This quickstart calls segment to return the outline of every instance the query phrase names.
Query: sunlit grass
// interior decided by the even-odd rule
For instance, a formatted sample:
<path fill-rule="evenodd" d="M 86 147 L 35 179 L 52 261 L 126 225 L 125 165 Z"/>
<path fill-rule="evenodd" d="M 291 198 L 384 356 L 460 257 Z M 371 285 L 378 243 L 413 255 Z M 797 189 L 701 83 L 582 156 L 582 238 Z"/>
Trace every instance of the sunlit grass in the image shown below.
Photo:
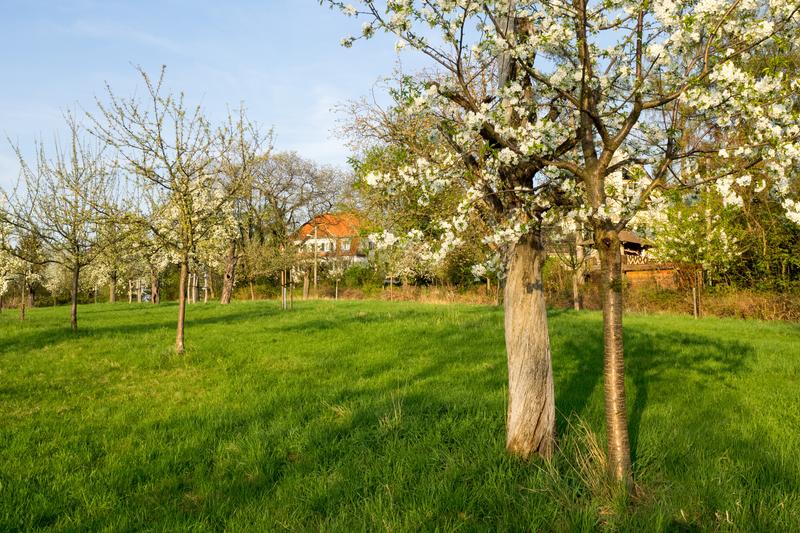
<path fill-rule="evenodd" d="M 636 476 L 642 492 L 632 501 L 613 501 L 584 480 L 587 439 L 577 415 L 603 439 L 601 321 L 598 313 L 552 312 L 551 321 L 561 451 L 551 466 L 514 460 L 504 453 L 505 367 L 501 310 L 485 307 L 343 302 L 297 302 L 295 310 L 282 313 L 274 302 L 189 306 L 186 356 L 171 355 L 176 306 L 92 305 L 80 307 L 80 333 L 69 333 L 67 308 L 33 309 L 26 323 L 4 310 L 0 320 L 0 530 L 51 528 L 59 530 L 112 529 L 391 530 L 564 530 L 606 527 L 641 531 L 704 528 L 747 531 L 796 529 L 800 523 L 800 329 L 798 325 L 664 316 L 626 317 L 629 411 Z"/>

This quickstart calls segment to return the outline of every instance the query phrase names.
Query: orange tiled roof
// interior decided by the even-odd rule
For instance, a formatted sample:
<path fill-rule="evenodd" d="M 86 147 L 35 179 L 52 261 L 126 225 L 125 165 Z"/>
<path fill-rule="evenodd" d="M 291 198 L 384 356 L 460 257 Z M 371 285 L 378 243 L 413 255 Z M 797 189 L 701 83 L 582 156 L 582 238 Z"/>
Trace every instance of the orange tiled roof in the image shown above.
<path fill-rule="evenodd" d="M 362 226 L 360 219 L 355 215 L 351 213 L 342 213 L 338 214 L 327 214 L 319 215 L 300 227 L 297 233 L 298 238 L 303 239 L 314 236 L 315 225 L 318 238 L 332 237 L 337 238 L 353 237 L 359 235 L 359 230 Z"/>

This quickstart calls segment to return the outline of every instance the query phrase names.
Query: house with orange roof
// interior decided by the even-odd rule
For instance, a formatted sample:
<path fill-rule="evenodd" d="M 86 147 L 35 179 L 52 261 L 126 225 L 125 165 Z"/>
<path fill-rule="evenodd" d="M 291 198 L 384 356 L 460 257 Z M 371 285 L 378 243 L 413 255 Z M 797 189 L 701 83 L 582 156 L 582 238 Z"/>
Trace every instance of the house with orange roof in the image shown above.
<path fill-rule="evenodd" d="M 372 245 L 367 238 L 361 235 L 366 224 L 356 215 L 352 213 L 326 213 L 314 217 L 299 228 L 295 235 L 295 244 L 308 253 L 313 253 L 322 260 L 339 259 L 348 260 L 352 262 L 366 262 Z"/>

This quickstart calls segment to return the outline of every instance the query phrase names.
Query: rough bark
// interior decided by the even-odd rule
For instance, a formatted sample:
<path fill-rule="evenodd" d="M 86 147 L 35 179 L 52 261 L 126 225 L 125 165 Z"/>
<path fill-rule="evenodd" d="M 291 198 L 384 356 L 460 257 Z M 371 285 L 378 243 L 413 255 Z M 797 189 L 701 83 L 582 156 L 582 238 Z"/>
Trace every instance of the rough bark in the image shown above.
<path fill-rule="evenodd" d="M 77 312 L 79 284 L 80 267 L 74 265 L 72 273 L 71 294 L 71 329 L 73 332 L 77 331 L 78 326 L 77 317 Z"/>
<path fill-rule="evenodd" d="M 235 271 L 238 260 L 236 253 L 236 242 L 233 241 L 227 252 L 226 259 L 225 269 L 223 277 L 223 286 L 220 301 L 221 304 L 226 305 L 230 303 L 232 295 L 235 279 Z"/>
<path fill-rule="evenodd" d="M 607 229 L 596 229 L 595 234 L 595 242 L 600 256 L 601 266 L 601 285 L 604 331 L 604 392 L 608 447 L 608 465 L 613 479 L 632 487 L 632 476 L 624 375 L 623 329 L 623 282 L 621 248 L 618 232 Z"/>
<path fill-rule="evenodd" d="M 178 311 L 178 318 L 175 349 L 177 354 L 181 354 L 184 353 L 184 335 L 185 315 L 187 294 L 188 268 L 188 259 L 184 259 L 181 264 L 180 271 L 178 293 L 179 304 Z"/>
<path fill-rule="evenodd" d="M 109 303 L 115 303 L 116 301 L 117 279 L 116 275 L 112 275 L 110 280 L 109 287 Z"/>
<path fill-rule="evenodd" d="M 550 457 L 553 453 L 555 437 L 555 420 L 554 389 L 545 300 L 543 291 L 542 268 L 545 257 L 541 241 L 538 236 L 529 234 L 521 238 L 512 251 L 505 288 L 505 334 L 509 375 L 509 385 L 507 449 L 510 453 L 526 458 L 535 455 Z"/>

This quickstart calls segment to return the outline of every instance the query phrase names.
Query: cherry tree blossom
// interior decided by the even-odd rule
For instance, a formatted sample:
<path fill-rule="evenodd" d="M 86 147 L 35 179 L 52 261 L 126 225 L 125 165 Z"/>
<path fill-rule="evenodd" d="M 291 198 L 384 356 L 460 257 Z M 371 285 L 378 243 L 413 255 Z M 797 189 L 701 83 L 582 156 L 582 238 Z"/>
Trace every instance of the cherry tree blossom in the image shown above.
<path fill-rule="evenodd" d="M 641 210 L 658 201 L 659 192 L 669 186 L 689 188 L 724 181 L 743 168 L 765 168 L 775 176 L 776 194 L 787 195 L 792 170 L 798 163 L 798 108 L 789 104 L 798 90 L 798 80 L 775 69 L 748 72 L 741 63 L 767 45 L 798 46 L 798 0 L 694 0 L 646 3 L 616 0 L 599 2 L 465 1 L 366 0 L 352 5 L 330 0 L 328 4 L 365 21 L 361 35 L 344 38 L 347 47 L 380 31 L 395 35 L 400 47 L 424 53 L 438 69 L 438 75 L 426 77 L 410 104 L 408 112 L 430 112 L 441 118 L 440 130 L 451 146 L 392 175 L 374 175 L 371 182 L 400 190 L 408 184 L 434 191 L 449 180 L 469 178 L 471 182 L 463 203 L 463 215 L 479 203 L 489 205 L 499 216 L 493 241 L 507 244 L 506 329 L 510 384 L 508 449 L 521 455 L 551 454 L 554 434 L 553 384 L 541 281 L 542 248 L 540 224 L 581 223 L 592 230 L 601 261 L 604 332 L 606 414 L 609 466 L 614 477 L 630 486 L 632 481 L 625 401 L 622 332 L 622 282 L 619 234 Z M 476 73 L 493 72 L 498 84 L 494 93 L 480 99 L 474 90 Z M 458 239 L 455 231 L 441 239 L 445 249 Z M 701 172 L 701 164 L 712 159 L 714 172 Z M 785 201 L 792 218 L 796 201 Z"/>
<path fill-rule="evenodd" d="M 187 288 L 190 266 L 202 242 L 231 221 L 229 205 L 234 191 L 223 186 L 223 169 L 221 163 L 245 128 L 229 129 L 212 125 L 199 106 L 188 108 L 183 95 L 170 95 L 164 88 L 164 68 L 155 80 L 140 69 L 148 100 L 144 104 L 135 98 L 121 98 L 108 89 L 108 103 L 98 103 L 100 116 L 91 116 L 96 136 L 116 149 L 116 154 L 131 174 L 134 188 L 139 194 L 138 215 L 128 221 L 147 229 L 180 267 L 178 316 L 175 349 L 179 354 L 184 352 L 184 331 Z"/>

